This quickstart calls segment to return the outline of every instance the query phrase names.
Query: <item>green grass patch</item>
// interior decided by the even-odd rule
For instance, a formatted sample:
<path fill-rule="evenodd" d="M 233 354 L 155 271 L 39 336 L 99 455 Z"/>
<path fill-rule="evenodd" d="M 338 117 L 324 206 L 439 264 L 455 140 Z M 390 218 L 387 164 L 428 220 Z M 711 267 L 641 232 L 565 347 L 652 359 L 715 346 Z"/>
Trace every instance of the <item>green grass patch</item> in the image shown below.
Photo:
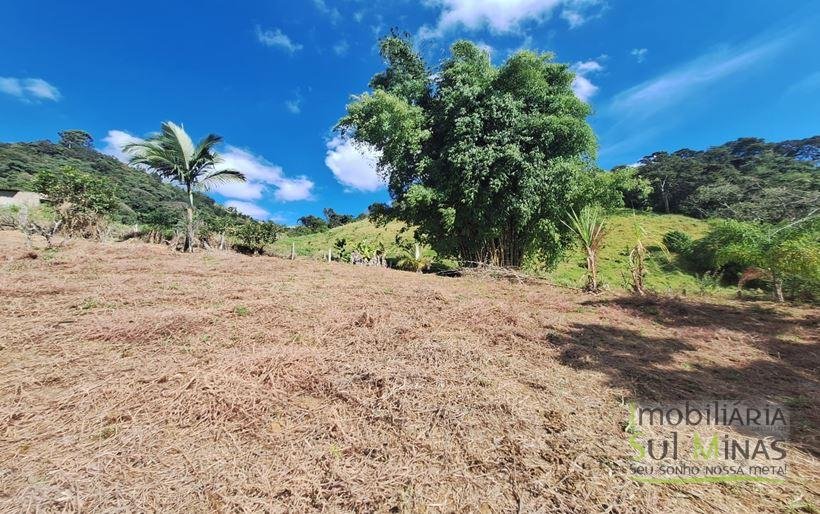
<path fill-rule="evenodd" d="M 368 220 L 362 220 L 354 222 L 319 233 L 299 236 L 289 236 L 280 239 L 265 249 L 270 253 L 283 257 L 289 256 L 294 243 L 297 256 L 317 258 L 325 258 L 330 247 L 335 255 L 339 255 L 335 245 L 337 240 L 344 239 L 349 247 L 365 240 L 374 245 L 380 244 L 384 245 L 386 257 L 391 258 L 396 258 L 406 254 L 396 241 L 397 236 L 401 242 L 413 242 L 414 229 L 407 229 L 405 224 L 395 221 L 383 226 L 378 226 Z M 422 255 L 431 258 L 435 257 L 435 252 L 429 248 L 422 247 Z"/>
<path fill-rule="evenodd" d="M 665 233 L 675 230 L 685 233 L 695 239 L 701 238 L 708 230 L 708 222 L 681 215 L 669 215 L 649 213 L 633 213 L 624 209 L 607 218 L 607 235 L 599 257 L 599 279 L 610 289 L 625 289 L 624 275 L 628 275 L 628 252 L 636 240 L 635 223 L 640 224 L 645 231 L 643 242 L 649 249 L 654 249 L 646 282 L 649 288 L 655 291 L 694 294 L 733 294 L 734 289 L 717 286 L 712 282 L 701 278 L 686 268 L 688 264 L 675 254 L 665 255 L 659 248 Z M 384 226 L 377 226 L 368 220 L 360 220 L 321 233 L 284 237 L 268 247 L 268 252 L 281 257 L 288 257 L 294 244 L 297 256 L 321 259 L 326 257 L 328 248 L 332 249 L 334 255 L 339 255 L 334 245 L 337 240 L 344 239 L 349 247 L 364 239 L 373 244 L 383 243 L 387 258 L 398 258 L 406 253 L 396 242 L 397 235 L 400 241 L 412 241 L 413 230 L 403 230 L 406 226 L 400 222 L 392 222 Z M 582 251 L 578 248 L 570 248 L 555 269 L 542 275 L 557 284 L 577 287 L 584 285 L 585 259 Z M 436 253 L 430 248 L 422 247 L 423 256 L 436 260 Z M 444 262 L 451 265 L 456 263 Z"/>

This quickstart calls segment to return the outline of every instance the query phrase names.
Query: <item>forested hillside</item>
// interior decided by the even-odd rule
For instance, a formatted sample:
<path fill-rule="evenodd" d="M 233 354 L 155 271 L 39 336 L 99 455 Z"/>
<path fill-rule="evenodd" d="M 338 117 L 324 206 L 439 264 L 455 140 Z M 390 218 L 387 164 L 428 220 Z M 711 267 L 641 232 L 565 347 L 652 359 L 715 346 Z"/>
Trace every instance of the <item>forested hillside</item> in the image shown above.
<path fill-rule="evenodd" d="M 672 153 L 657 152 L 644 157 L 637 167 L 638 175 L 649 180 L 653 188 L 648 205 L 657 212 L 678 213 L 700 218 L 716 217 L 775 223 L 805 216 L 820 204 L 820 175 L 817 168 L 820 163 L 820 135 L 805 139 L 770 143 L 758 138 L 743 138 L 701 151 L 682 149 Z"/>
<path fill-rule="evenodd" d="M 157 176 L 132 168 L 111 157 L 85 147 L 70 147 L 64 144 L 56 144 L 49 141 L 40 141 L 29 143 L 0 143 L 0 188 L 34 190 L 33 177 L 39 170 L 58 170 L 64 167 L 71 167 L 105 178 L 111 185 L 118 200 L 116 209 L 109 214 L 113 220 L 125 223 L 153 223 L 164 224 L 164 220 L 176 220 L 180 218 L 181 206 L 185 201 L 185 193 L 179 188 L 164 182 Z M 200 213 L 206 217 L 210 215 L 224 215 L 227 211 L 204 194 L 196 194 L 195 202 Z"/>

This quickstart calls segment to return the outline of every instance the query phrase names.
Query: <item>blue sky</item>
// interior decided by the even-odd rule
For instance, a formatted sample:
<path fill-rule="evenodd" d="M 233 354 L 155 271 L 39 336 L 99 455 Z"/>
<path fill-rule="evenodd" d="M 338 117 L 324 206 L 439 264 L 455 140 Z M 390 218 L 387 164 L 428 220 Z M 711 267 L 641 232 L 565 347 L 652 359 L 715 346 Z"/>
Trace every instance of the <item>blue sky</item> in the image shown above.
<path fill-rule="evenodd" d="M 255 216 L 291 223 L 306 213 L 320 214 L 324 206 L 355 214 L 388 197 L 372 168 L 373 153 L 362 154 L 331 132 L 351 95 L 363 92 L 371 76 L 383 67 L 376 50 L 376 40 L 393 26 L 412 34 L 428 62 L 439 62 L 454 39 L 469 38 L 487 46 L 496 65 L 517 49 L 548 50 L 579 72 L 575 92 L 589 101 L 595 110 L 590 120 L 599 137 L 601 167 L 631 163 L 654 150 L 700 149 L 746 135 L 775 140 L 806 137 L 820 133 L 820 23 L 816 1 L 723 0 L 719 1 L 513 0 L 393 0 L 213 1 L 184 2 L 143 0 L 137 4 L 90 0 L 84 2 L 5 0 L 0 19 L 0 141 L 54 140 L 59 129 L 80 128 L 91 132 L 99 149 L 116 155 L 118 145 L 157 130 L 162 120 L 181 122 L 196 139 L 211 131 L 224 136 L 226 162 L 248 173 L 250 183 L 211 192 L 216 199 Z"/>

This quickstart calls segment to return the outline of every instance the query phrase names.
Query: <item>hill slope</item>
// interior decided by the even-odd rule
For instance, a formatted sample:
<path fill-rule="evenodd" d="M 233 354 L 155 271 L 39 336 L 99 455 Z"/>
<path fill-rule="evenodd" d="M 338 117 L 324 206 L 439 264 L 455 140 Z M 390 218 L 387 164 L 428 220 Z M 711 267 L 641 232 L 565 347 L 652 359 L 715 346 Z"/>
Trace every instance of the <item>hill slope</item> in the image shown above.
<path fill-rule="evenodd" d="M 68 148 L 48 141 L 41 141 L 32 143 L 0 143 L 0 188 L 10 188 L 28 190 L 33 190 L 32 179 L 40 169 L 59 169 L 66 166 L 74 167 L 79 170 L 106 178 L 114 188 L 116 196 L 121 200 L 118 208 L 110 215 L 113 220 L 129 224 L 141 222 L 149 222 L 157 211 L 172 208 L 186 200 L 184 192 L 152 175 L 130 167 L 111 157 L 93 150 Z M 224 213 L 224 209 L 204 194 L 196 194 L 195 201 L 200 213 L 204 215 Z"/>
<path fill-rule="evenodd" d="M 334 246 L 337 240 L 345 240 L 347 244 L 352 246 L 361 241 L 366 241 L 373 244 L 384 244 L 387 257 L 396 257 L 402 254 L 403 250 L 396 242 L 398 237 L 401 242 L 412 242 L 413 230 L 407 230 L 405 224 L 397 221 L 391 222 L 384 226 L 378 226 L 367 219 L 353 222 L 322 232 L 298 236 L 284 236 L 273 245 L 272 252 L 278 255 L 286 255 L 290 253 L 292 244 L 295 244 L 297 255 L 318 258 L 325 257 L 329 248 L 335 250 Z M 425 249 L 426 255 L 434 255 L 433 250 Z"/>
<path fill-rule="evenodd" d="M 816 310 L 763 303 L 665 298 L 644 300 L 610 294 L 595 297 L 545 285 L 435 276 L 317 262 L 248 257 L 224 252 L 184 254 L 141 243 L 95 244 L 80 240 L 48 257 L 6 260 L 28 254 L 22 234 L 0 231 L 0 319 L 4 320 L 0 357 L 0 417 L 3 421 L 1 512 L 83 510 L 91 512 L 122 510 L 182 512 L 229 511 L 317 512 L 478 512 L 588 512 L 687 512 L 785 512 L 796 512 L 799 500 L 813 501 L 820 466 L 813 455 L 820 418 Z M 635 453 L 627 443 L 628 399 L 748 398 L 792 404 L 787 473 L 783 484 L 675 485 L 640 484 L 628 478 Z"/>
<path fill-rule="evenodd" d="M 666 233 L 676 230 L 686 233 L 694 239 L 702 237 L 709 229 L 706 221 L 675 214 L 663 215 L 648 213 L 634 213 L 624 211 L 609 217 L 607 224 L 607 233 L 604 244 L 599 256 L 599 278 L 605 286 L 613 288 L 625 288 L 624 275 L 628 276 L 628 255 L 631 248 L 635 243 L 639 226 L 642 234 L 641 241 L 650 249 L 657 248 Z M 699 282 L 696 276 L 689 272 L 685 262 L 675 255 L 666 255 L 662 252 L 655 251 L 648 267 L 647 285 L 657 291 L 668 291 L 693 290 L 699 287 Z M 569 251 L 562 261 L 549 275 L 556 283 L 580 287 L 584 284 L 585 266 L 585 256 L 577 248 Z"/>
<path fill-rule="evenodd" d="M 643 242 L 648 247 L 659 245 L 665 233 L 675 230 L 681 231 L 696 239 L 704 235 L 708 229 L 707 222 L 681 215 L 660 215 L 648 213 L 634 213 L 624 210 L 610 217 L 608 233 L 600 259 L 600 277 L 607 286 L 614 288 L 623 288 L 623 273 L 627 273 L 627 263 L 628 247 L 634 243 L 637 224 L 645 231 Z M 351 246 L 364 239 L 371 243 L 383 243 L 388 257 L 401 256 L 404 250 L 395 243 L 397 237 L 404 241 L 412 240 L 412 232 L 400 232 L 406 226 L 399 222 L 393 222 L 380 228 L 366 219 L 341 226 L 322 233 L 281 238 L 271 249 L 275 255 L 287 256 L 294 244 L 298 255 L 316 258 L 322 258 L 338 239 L 344 239 Z M 650 287 L 659 291 L 687 289 L 693 290 L 699 287 L 698 278 L 686 270 L 686 265 L 674 256 L 668 261 L 659 254 L 655 261 L 649 263 L 650 273 L 646 280 Z M 545 275 L 559 285 L 582 286 L 585 260 L 582 253 L 576 249 L 570 249 L 554 271 Z M 424 248 L 424 254 L 431 256 L 436 255 L 430 248 Z"/>

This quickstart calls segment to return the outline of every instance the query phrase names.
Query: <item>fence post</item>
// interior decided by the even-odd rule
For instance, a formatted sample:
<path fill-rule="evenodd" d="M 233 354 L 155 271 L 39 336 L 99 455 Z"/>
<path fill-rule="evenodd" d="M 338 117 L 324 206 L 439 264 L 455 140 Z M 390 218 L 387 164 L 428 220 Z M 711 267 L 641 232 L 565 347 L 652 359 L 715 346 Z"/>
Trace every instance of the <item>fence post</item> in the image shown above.
<path fill-rule="evenodd" d="M 295 260 L 295 242 L 292 242 L 291 254 L 290 255 L 290 260 Z"/>

